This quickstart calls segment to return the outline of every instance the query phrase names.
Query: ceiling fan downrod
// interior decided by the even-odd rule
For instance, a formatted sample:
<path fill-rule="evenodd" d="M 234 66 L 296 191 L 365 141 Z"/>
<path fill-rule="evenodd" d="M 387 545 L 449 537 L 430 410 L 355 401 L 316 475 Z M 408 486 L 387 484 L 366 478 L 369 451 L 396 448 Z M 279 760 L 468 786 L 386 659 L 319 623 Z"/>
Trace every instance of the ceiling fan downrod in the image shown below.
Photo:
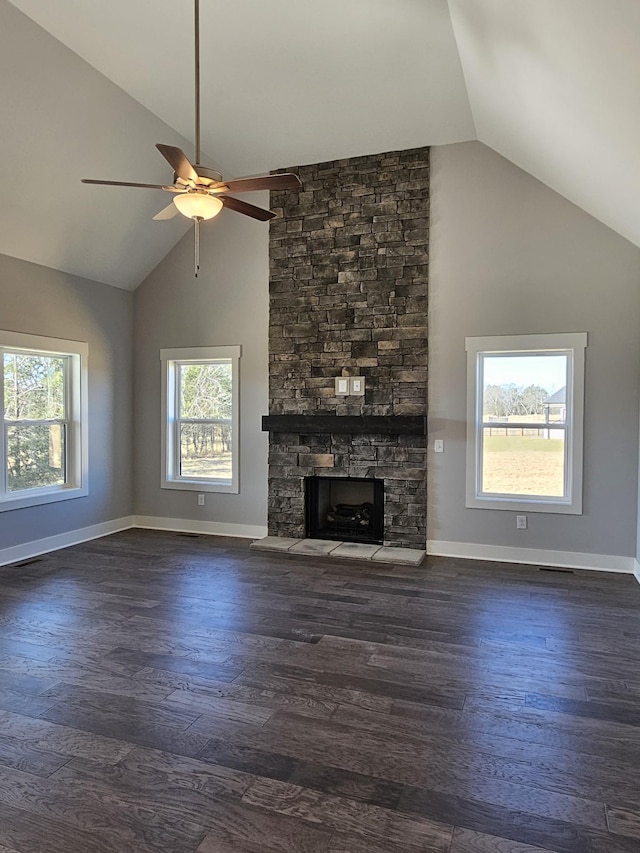
<path fill-rule="evenodd" d="M 201 156 L 201 150 L 200 135 L 201 133 L 200 122 L 200 17 L 199 13 L 200 9 L 199 0 L 194 0 L 194 21 L 195 43 L 194 49 L 195 71 L 195 158 L 196 164 L 200 164 Z M 197 279 L 200 266 L 200 219 L 194 216 L 194 278 Z"/>
<path fill-rule="evenodd" d="M 200 123 L 201 100 L 200 95 L 200 18 L 199 9 L 200 5 L 199 0 L 194 0 L 195 5 L 194 10 L 194 24 L 195 38 L 195 158 L 196 164 L 200 165 L 201 153 L 201 149 L 200 138 L 201 134 Z"/>

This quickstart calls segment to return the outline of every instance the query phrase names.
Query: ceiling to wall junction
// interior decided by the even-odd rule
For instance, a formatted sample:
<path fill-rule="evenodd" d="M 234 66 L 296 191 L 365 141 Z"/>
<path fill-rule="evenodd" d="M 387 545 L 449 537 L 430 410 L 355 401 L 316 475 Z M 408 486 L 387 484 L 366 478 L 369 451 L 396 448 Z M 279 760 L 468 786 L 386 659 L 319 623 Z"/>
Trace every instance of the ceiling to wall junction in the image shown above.
<path fill-rule="evenodd" d="M 227 176 L 259 173 L 276 167 L 478 138 L 640 246 L 640 221 L 633 201 L 640 196 L 640 176 L 633 150 L 640 121 L 633 85 L 639 74 L 640 10 L 634 0 L 564 0 L 448 0 L 269 0 L 202 0 L 203 149 Z M 80 176 L 162 183 L 171 178 L 153 143 L 178 144 L 193 153 L 193 0 L 0 0 L 0 103 L 3 125 L 0 179 L 4 188 L 19 185 L 20 194 L 6 193 L 0 216 L 0 252 L 133 289 L 189 228 L 185 220 L 157 223 L 149 220 L 168 200 L 161 192 L 82 186 Z"/>
<path fill-rule="evenodd" d="M 640 100 L 637 93 L 640 76 L 640 4 L 635 0 L 534 0 L 449 0 L 450 8 L 478 136 L 481 141 L 640 247 L 640 169 L 638 155 L 640 132 Z"/>

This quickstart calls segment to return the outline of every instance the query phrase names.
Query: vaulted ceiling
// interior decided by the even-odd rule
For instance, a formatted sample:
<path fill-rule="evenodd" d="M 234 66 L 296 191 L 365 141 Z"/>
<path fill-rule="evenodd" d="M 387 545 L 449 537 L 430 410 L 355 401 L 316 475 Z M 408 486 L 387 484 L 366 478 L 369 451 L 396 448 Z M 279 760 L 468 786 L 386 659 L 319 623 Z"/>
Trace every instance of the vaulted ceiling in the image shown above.
<path fill-rule="evenodd" d="M 274 168 L 390 150 L 479 139 L 640 247 L 640 171 L 636 152 L 640 130 L 640 103 L 635 90 L 640 74 L 640 3 L 626 0 L 414 0 L 201 0 L 204 159 L 229 177 L 264 172 Z M 154 148 L 156 142 L 178 145 L 193 154 L 193 0 L 0 0 L 0 184 L 3 188 L 0 221 L 0 252 L 133 290 L 188 229 L 186 219 L 152 223 L 151 217 L 170 200 L 160 191 L 94 187 L 80 184 L 81 176 L 166 184 L 171 171 Z"/>

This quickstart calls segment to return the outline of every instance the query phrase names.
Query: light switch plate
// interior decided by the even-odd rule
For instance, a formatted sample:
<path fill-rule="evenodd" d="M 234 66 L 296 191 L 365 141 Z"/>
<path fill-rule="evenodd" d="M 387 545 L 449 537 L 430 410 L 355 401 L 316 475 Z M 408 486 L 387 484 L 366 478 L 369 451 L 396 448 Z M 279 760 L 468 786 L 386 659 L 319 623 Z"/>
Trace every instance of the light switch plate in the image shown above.
<path fill-rule="evenodd" d="M 335 377 L 335 396 L 347 396 L 349 393 L 349 377 Z"/>
<path fill-rule="evenodd" d="M 355 377 L 350 377 L 349 383 L 350 385 L 350 394 L 356 396 L 364 396 L 365 392 L 365 376 L 357 376 Z"/>

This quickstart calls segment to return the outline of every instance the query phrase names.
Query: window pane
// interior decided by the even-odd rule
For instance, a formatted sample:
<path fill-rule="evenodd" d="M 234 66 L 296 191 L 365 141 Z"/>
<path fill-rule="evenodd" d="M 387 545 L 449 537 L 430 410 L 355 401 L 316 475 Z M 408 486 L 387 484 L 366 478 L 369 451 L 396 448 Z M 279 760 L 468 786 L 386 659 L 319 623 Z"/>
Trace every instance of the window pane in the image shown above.
<path fill-rule="evenodd" d="M 485 355 L 483 359 L 484 375 L 482 406 L 484 422 L 497 421 L 566 423 L 566 395 L 568 355 L 541 355 L 510 356 Z"/>
<path fill-rule="evenodd" d="M 66 479 L 65 426 L 60 424 L 32 425 L 16 424 L 7 426 L 7 487 L 9 492 L 53 485 L 65 485 Z"/>
<path fill-rule="evenodd" d="M 483 453 L 482 492 L 489 493 L 515 495 L 533 495 L 555 497 L 564 497 L 565 469 L 565 438 L 563 429 L 540 429 L 535 436 L 524 430 L 485 428 L 483 432 Z"/>
<path fill-rule="evenodd" d="M 228 363 L 213 363 L 180 365 L 180 419 L 230 419 L 232 415 L 232 364 Z"/>
<path fill-rule="evenodd" d="M 197 478 L 207 478 L 232 483 L 232 468 L 231 423 L 226 424 L 181 424 L 180 439 L 180 475 L 184 477 Z"/>
<path fill-rule="evenodd" d="M 5 420 L 31 420 L 64 419 L 64 358 L 58 357 L 27 355 L 15 353 L 5 353 L 3 359 Z"/>

